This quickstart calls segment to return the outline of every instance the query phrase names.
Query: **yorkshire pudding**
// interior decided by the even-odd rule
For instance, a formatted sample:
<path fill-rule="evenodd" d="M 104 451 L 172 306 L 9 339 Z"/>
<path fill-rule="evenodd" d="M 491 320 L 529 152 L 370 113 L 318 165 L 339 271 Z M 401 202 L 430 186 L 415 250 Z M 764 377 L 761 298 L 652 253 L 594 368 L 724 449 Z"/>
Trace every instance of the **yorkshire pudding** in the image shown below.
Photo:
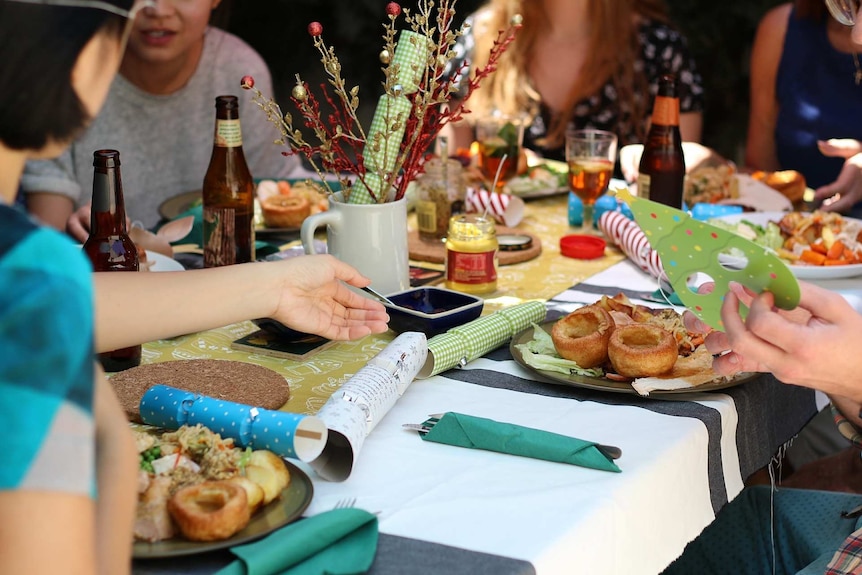
<path fill-rule="evenodd" d="M 168 510 L 184 537 L 193 541 L 213 541 L 226 539 L 245 527 L 251 518 L 245 489 L 240 485 L 227 481 L 208 481 L 179 489 L 168 501 Z"/>
<path fill-rule="evenodd" d="M 658 326 L 650 324 L 632 323 L 615 328 L 609 340 L 608 347 L 608 355 L 613 368 L 619 375 L 635 378 L 661 375 L 672 370 L 678 358 L 678 346 L 672 334 Z"/>
<path fill-rule="evenodd" d="M 564 358 L 576 362 L 581 368 L 590 368 L 602 365 L 608 360 L 608 349 L 609 339 L 614 329 L 614 323 L 608 312 L 600 306 L 594 304 L 580 308 L 557 321 L 553 326 L 551 336 L 555 347 L 559 355 Z"/>
<path fill-rule="evenodd" d="M 291 196 L 275 195 L 267 198 L 261 202 L 261 207 L 265 223 L 267 227 L 278 228 L 291 228 L 301 226 L 306 217 L 310 216 L 311 210 L 311 205 L 307 198 L 300 196 Z"/>

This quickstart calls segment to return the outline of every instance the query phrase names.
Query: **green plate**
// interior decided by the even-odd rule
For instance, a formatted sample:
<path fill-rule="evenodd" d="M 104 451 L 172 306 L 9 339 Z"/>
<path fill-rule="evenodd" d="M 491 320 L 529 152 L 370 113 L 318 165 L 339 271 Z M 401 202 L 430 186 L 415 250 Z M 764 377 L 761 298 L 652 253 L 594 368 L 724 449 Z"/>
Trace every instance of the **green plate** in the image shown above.
<path fill-rule="evenodd" d="M 533 339 L 534 328 L 530 327 L 513 337 L 510 344 L 510 351 L 516 362 L 532 372 L 553 383 L 558 384 L 604 391 L 633 394 L 640 396 L 629 382 L 611 380 L 606 378 L 601 378 L 577 375 L 568 375 L 556 372 L 535 369 L 526 363 L 517 345 L 527 343 Z M 756 377 L 756 373 L 745 373 L 738 375 L 731 379 L 708 383 L 689 388 L 673 390 L 653 391 L 646 397 L 655 398 L 662 398 L 663 396 L 706 392 L 719 390 L 739 385 Z M 550 334 L 554 321 L 547 321 L 540 324 L 540 327 Z"/>
<path fill-rule="evenodd" d="M 150 559 L 174 557 L 197 554 L 230 547 L 258 539 L 298 519 L 311 502 L 313 494 L 313 486 L 309 476 L 289 461 L 285 461 L 291 478 L 290 484 L 282 493 L 280 498 L 271 502 L 252 517 L 248 525 L 232 537 L 221 541 L 205 542 L 194 542 L 176 538 L 151 543 L 136 541 L 133 548 L 133 559 Z"/>

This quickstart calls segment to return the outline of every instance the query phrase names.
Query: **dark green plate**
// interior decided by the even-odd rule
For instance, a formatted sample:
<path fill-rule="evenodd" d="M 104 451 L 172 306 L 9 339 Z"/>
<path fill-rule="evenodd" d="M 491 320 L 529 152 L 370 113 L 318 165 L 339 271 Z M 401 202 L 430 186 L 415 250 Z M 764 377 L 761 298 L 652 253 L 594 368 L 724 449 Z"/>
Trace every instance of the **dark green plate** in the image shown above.
<path fill-rule="evenodd" d="M 524 360 L 520 350 L 515 346 L 532 341 L 534 328 L 530 327 L 513 337 L 510 344 L 510 351 L 515 361 L 530 371 L 553 383 L 558 384 L 604 391 L 639 395 L 629 382 L 616 381 L 605 378 L 576 375 L 569 375 L 561 373 L 536 369 L 528 365 Z M 668 395 L 688 394 L 714 391 L 735 386 L 750 380 L 758 375 L 753 373 L 744 373 L 736 376 L 732 379 L 703 384 L 695 387 L 673 390 L 653 391 L 646 397 L 655 398 L 661 398 Z M 538 325 L 550 334 L 554 321 L 547 321 Z"/>
<path fill-rule="evenodd" d="M 280 498 L 272 502 L 252 516 L 248 525 L 232 537 L 224 540 L 211 542 L 194 542 L 177 538 L 151 543 L 136 541 L 133 548 L 133 559 L 155 559 L 197 554 L 230 547 L 258 539 L 298 519 L 311 502 L 313 494 L 313 486 L 309 476 L 290 462 L 285 461 L 292 481 L 282 493 Z"/>

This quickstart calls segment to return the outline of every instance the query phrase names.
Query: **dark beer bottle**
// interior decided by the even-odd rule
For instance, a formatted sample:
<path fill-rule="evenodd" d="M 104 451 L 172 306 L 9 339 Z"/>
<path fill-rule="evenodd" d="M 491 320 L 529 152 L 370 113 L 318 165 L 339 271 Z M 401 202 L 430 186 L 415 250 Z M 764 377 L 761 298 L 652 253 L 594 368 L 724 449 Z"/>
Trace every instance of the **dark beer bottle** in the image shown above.
<path fill-rule="evenodd" d="M 676 89 L 676 81 L 674 75 L 664 75 L 660 78 L 658 91 L 655 100 L 650 127 L 639 166 L 638 187 L 638 196 L 677 208 L 682 208 L 682 202 L 685 171 L 685 165 L 679 128 L 679 101 Z"/>
<path fill-rule="evenodd" d="M 127 233 L 120 165 L 119 151 L 113 150 L 99 150 L 94 152 L 94 174 L 91 213 L 90 234 L 83 247 L 96 272 L 118 271 L 129 272 L 139 272 L 139 259 L 137 249 Z M 142 348 L 140 344 L 130 347 L 99 354 L 99 359 L 105 371 L 114 372 L 140 365 Z"/>
<path fill-rule="evenodd" d="M 254 184 L 243 153 L 238 100 L 236 96 L 226 95 L 216 97 L 216 115 L 214 144 L 211 158 L 203 183 L 203 223 L 204 267 L 213 267 L 253 261 L 255 257 L 255 239 L 253 223 L 254 213 Z"/>

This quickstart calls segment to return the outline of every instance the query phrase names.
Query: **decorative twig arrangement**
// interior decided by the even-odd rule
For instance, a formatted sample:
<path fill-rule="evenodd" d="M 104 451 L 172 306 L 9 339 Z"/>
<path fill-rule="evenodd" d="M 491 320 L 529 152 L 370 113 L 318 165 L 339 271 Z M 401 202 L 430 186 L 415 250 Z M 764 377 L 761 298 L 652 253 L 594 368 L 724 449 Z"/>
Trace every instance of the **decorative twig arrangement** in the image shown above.
<path fill-rule="evenodd" d="M 496 68 L 498 60 L 514 39 L 522 18 L 515 15 L 507 29 L 499 31 L 489 55 L 488 63 L 467 75 L 468 61 L 455 70 L 446 70 L 454 56 L 453 45 L 467 29 L 451 30 L 457 0 L 420 0 L 415 14 L 392 1 L 385 6 L 388 20 L 384 25 L 383 48 L 379 55 L 384 74 L 383 89 L 371 126 L 366 133 L 357 117 L 359 86 L 350 87 L 343 78 L 341 64 L 333 48 L 322 39 L 323 26 L 318 22 L 309 23 L 308 31 L 320 56 L 329 83 L 320 85 L 320 95 L 316 96 L 297 73 L 291 99 L 299 114 L 298 122 L 313 132 L 317 144 L 307 141 L 290 113 L 283 113 L 279 105 L 255 88 L 253 77 L 242 77 L 241 87 L 255 91 L 254 100 L 280 132 L 276 144 L 290 147 L 282 155 L 304 154 L 327 189 L 327 175 L 339 178 L 345 201 L 353 203 L 380 203 L 399 200 L 404 196 L 407 186 L 422 170 L 425 154 L 442 128 L 450 122 L 457 122 L 470 111 L 464 105 L 471 95 Z M 395 23 L 402 14 L 410 29 L 398 30 Z M 453 97 L 460 98 L 457 105 L 450 105 Z"/>

